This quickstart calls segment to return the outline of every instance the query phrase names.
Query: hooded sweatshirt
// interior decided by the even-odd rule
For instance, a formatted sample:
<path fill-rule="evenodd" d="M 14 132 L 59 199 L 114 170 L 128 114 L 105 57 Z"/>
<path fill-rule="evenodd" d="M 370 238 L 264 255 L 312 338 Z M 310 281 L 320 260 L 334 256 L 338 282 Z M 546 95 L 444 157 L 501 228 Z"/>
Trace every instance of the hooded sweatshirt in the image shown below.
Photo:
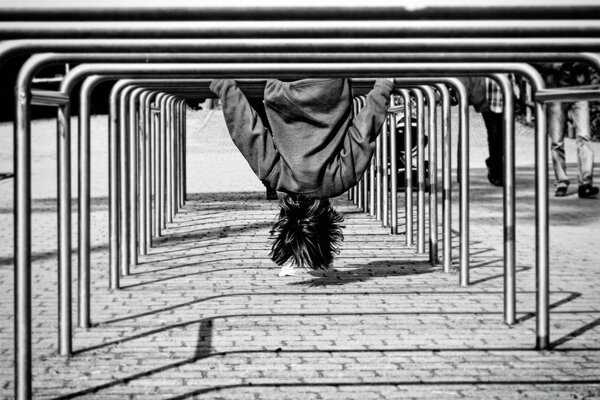
<path fill-rule="evenodd" d="M 302 194 L 311 198 L 330 198 L 341 194 L 356 184 L 368 166 L 375 147 L 375 141 L 384 121 L 393 84 L 386 80 L 377 80 L 373 88 L 366 97 L 365 105 L 356 116 L 352 118 L 352 92 L 348 79 L 308 79 L 291 82 L 272 80 L 267 81 L 264 92 L 264 104 L 268 121 L 262 121 L 234 80 L 216 80 L 211 82 L 210 88 L 221 100 L 226 124 L 233 141 L 260 180 L 279 191 Z"/>

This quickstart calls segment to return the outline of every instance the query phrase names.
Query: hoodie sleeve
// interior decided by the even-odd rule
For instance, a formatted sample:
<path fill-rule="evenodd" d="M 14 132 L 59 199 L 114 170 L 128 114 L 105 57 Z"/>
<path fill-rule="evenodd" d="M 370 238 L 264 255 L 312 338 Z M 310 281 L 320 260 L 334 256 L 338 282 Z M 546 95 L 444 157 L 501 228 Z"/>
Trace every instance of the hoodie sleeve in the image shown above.
<path fill-rule="evenodd" d="M 274 145 L 271 134 L 257 113 L 250 105 L 247 99 L 234 80 L 213 80 L 210 85 L 210 90 L 218 96 L 222 103 L 224 117 L 230 135 L 233 141 L 260 180 L 265 182 L 276 163 L 279 155 Z"/>
<path fill-rule="evenodd" d="M 368 166 L 375 148 L 375 142 L 378 135 L 384 122 L 389 104 L 390 95 L 393 88 L 393 83 L 383 79 L 377 79 L 373 88 L 366 97 L 365 105 L 353 119 L 352 125 L 348 129 L 340 156 L 339 160 L 342 177 L 345 182 L 346 189 L 354 185 L 362 175 Z"/>

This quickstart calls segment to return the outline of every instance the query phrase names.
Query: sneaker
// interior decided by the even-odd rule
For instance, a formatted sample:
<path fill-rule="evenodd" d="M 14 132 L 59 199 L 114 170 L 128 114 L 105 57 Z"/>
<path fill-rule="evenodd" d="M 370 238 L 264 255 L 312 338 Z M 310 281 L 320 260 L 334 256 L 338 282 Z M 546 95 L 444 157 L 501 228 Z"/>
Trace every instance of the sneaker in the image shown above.
<path fill-rule="evenodd" d="M 504 184 L 503 180 L 500 176 L 500 178 L 494 175 L 490 172 L 488 172 L 487 176 L 489 181 L 493 186 L 502 187 Z"/>
<path fill-rule="evenodd" d="M 498 163 L 499 162 L 492 163 L 489 158 L 485 160 L 488 172 L 487 176 L 488 180 L 493 186 L 497 186 L 499 187 L 503 186 L 504 182 L 503 175 L 503 169 L 502 162 Z"/>
<path fill-rule="evenodd" d="M 560 184 L 560 185 L 556 187 L 555 196 L 556 197 L 564 197 L 567 195 L 568 185 L 562 184 Z M 581 194 L 581 191 L 580 192 Z"/>
<path fill-rule="evenodd" d="M 294 266 L 293 265 L 291 261 L 289 261 L 283 265 L 279 273 L 279 277 L 292 276 L 296 275 L 295 274 Z"/>
<path fill-rule="evenodd" d="M 599 188 L 591 185 L 592 184 L 585 184 L 579 186 L 578 191 L 579 198 L 590 198 L 596 196 L 599 192 Z"/>

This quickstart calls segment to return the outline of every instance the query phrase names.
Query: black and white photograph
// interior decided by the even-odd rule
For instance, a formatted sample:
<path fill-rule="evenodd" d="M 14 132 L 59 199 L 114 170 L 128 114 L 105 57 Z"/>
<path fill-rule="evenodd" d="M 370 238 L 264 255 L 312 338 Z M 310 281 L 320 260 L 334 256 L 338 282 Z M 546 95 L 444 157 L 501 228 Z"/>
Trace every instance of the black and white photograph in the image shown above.
<path fill-rule="evenodd" d="M 200 400 L 521 400 L 600 400 L 600 0 L 218 0 L 103 0 L 1 0 L 0 9 L 0 399 Z"/>

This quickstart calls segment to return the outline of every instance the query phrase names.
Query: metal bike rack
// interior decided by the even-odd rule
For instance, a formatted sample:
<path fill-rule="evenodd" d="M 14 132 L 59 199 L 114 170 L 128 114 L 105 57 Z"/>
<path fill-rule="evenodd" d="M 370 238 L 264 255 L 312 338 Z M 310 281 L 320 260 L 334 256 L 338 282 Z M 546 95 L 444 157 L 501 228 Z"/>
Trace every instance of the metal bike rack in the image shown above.
<path fill-rule="evenodd" d="M 15 275 L 16 312 L 15 319 L 16 347 L 16 376 L 15 389 L 17 398 L 27 398 L 31 393 L 31 322 L 26 320 L 31 317 L 30 284 L 30 246 L 28 233 L 30 228 L 30 172 L 29 103 L 30 96 L 28 80 L 34 72 L 28 71 L 19 77 L 17 95 L 22 102 L 18 102 L 15 135 L 16 148 L 15 179 L 16 224 Z M 333 51 L 378 51 L 406 49 L 419 47 L 426 51 L 474 51 L 489 49 L 513 51 L 558 51 L 556 59 L 566 58 L 566 52 L 596 50 L 600 48 L 598 38 L 580 38 L 575 42 L 558 38 L 504 38 L 482 39 L 468 37 L 433 43 L 429 38 L 384 40 L 376 39 L 359 42 L 330 39 L 307 41 L 300 40 L 293 46 L 296 51 L 322 51 L 328 48 Z M 538 280 L 537 315 L 537 348 L 545 348 L 549 345 L 548 308 L 548 217 L 547 184 L 547 143 L 543 124 L 545 120 L 542 104 L 536 104 L 536 135 L 536 230 L 538 234 L 536 241 L 536 268 Z M 350 76 L 402 75 L 405 70 L 415 74 L 417 69 L 411 66 L 394 64 L 373 65 L 379 68 L 377 72 L 359 64 L 346 68 L 342 65 L 333 64 L 311 69 L 310 64 L 288 65 L 255 66 L 249 71 L 241 71 L 237 65 L 222 64 L 219 71 L 204 65 L 197 70 L 216 77 L 225 70 L 233 71 L 240 76 L 293 76 L 306 71 L 312 76 L 323 76 L 321 71 L 331 74 Z M 558 24 L 541 20 L 531 28 L 521 28 L 528 25 L 521 22 L 506 28 L 501 21 L 483 32 L 501 34 L 512 31 L 516 35 L 556 34 L 562 36 L 584 32 L 596 35 L 597 24 L 594 20 L 589 26 L 577 21 L 572 24 Z M 188 48 L 190 41 L 196 41 L 196 47 L 203 50 L 234 51 L 250 50 L 253 46 L 264 51 L 289 48 L 292 41 L 260 39 L 254 41 L 234 40 L 225 43 L 211 40 L 204 41 L 181 39 L 181 46 Z M 16 26 L 0 22 L 0 36 L 11 37 L 66 35 L 77 34 L 77 30 L 62 29 L 57 23 L 55 27 L 35 22 L 41 29 L 36 31 L 32 24 Z M 441 34 L 462 31 L 465 36 L 479 36 L 483 31 L 473 31 L 465 21 L 450 24 L 428 21 L 420 32 Z M 578 5 L 574 12 L 562 7 L 549 7 L 539 15 L 560 18 L 595 16 L 600 12 L 599 7 Z M 152 34 L 163 35 L 170 24 L 164 24 L 157 29 L 154 22 L 151 29 L 138 23 L 133 30 L 115 31 L 115 38 L 130 35 L 148 36 Z M 68 100 L 63 96 L 39 96 L 38 101 L 60 105 L 59 123 L 68 130 L 68 122 L 63 111 L 68 109 Z M 275 37 L 312 32 L 317 32 L 334 27 L 331 23 L 316 26 L 315 31 L 297 31 L 276 27 L 268 31 Z M 71 219 L 60 219 L 61 239 L 60 255 L 65 263 L 66 249 L 71 246 L 65 234 L 66 225 Z M 356 36 L 369 35 L 375 27 L 353 30 L 346 26 L 337 25 L 338 33 L 353 32 Z M 189 30 L 179 29 L 171 24 L 173 36 L 194 36 L 193 32 L 200 24 L 191 26 Z M 543 100 L 543 86 L 530 71 L 523 71 L 532 78 L 539 102 Z M 221 15 L 229 17 L 239 15 L 248 18 L 266 10 L 246 11 Z M 492 12 L 517 17 L 516 11 L 500 7 Z M 98 30 L 83 22 L 76 29 L 88 29 L 88 35 L 98 34 Z M 158 44 L 159 40 L 149 40 L 144 44 L 153 51 L 166 43 Z M 314 61 L 331 60 L 334 56 L 310 54 Z M 492 72 L 515 72 L 520 69 L 502 68 L 495 70 L 488 66 L 484 70 Z M 395 9 L 391 8 L 367 14 L 384 19 L 385 13 Z M 409 16 L 428 16 L 425 11 L 402 11 Z M 268 15 L 281 18 L 285 15 L 282 9 L 278 11 L 267 10 Z M 566 90 L 556 95 L 563 99 L 578 96 Z M 68 199 L 68 182 L 60 188 L 60 196 Z M 463 71 L 456 63 L 449 72 L 455 75 L 462 75 Z M 503 59 L 523 60 L 528 55 L 511 55 Z M 60 157 L 67 156 L 65 142 L 59 146 Z M 0 63 L 4 62 L 8 53 L 5 46 L 0 53 Z M 340 13 L 349 17 L 358 10 L 351 8 Z M 229 26 L 232 35 L 241 33 L 232 22 Z M 97 46 L 102 47 L 111 39 L 98 39 Z M 533 7 L 523 15 L 534 15 L 539 8 Z M 61 174 L 69 174 L 68 166 L 61 164 Z M 59 205 L 61 215 L 65 215 L 67 206 L 63 203 Z M 314 15 L 305 10 L 295 16 Z M 453 16 L 465 14 L 465 9 L 459 9 Z M 61 287 L 67 283 L 64 274 L 61 278 Z M 272 55 L 275 60 L 283 60 L 284 56 Z M 85 39 L 77 42 L 84 50 Z M 435 29 L 434 24 L 441 25 L 445 30 Z M 433 71 L 437 75 L 447 71 Z M 230 57 L 241 59 L 239 54 Z M 144 74 L 149 73 L 145 65 Z M 173 47 L 167 51 L 176 51 Z M 299 57 L 291 54 L 290 58 Z"/>
<path fill-rule="evenodd" d="M 502 72 L 506 72 L 519 71 L 528 74 L 535 79 L 535 74 L 531 68 L 529 67 L 518 64 L 511 64 L 491 66 L 487 64 L 474 65 L 454 64 L 455 65 L 449 64 L 443 66 L 445 72 L 449 65 L 451 67 L 449 73 L 456 74 L 466 73 L 464 72 L 467 68 L 480 69 L 491 71 L 499 70 Z M 395 75 L 405 73 L 413 73 L 417 70 L 422 70 L 427 66 L 420 64 L 407 64 L 395 65 L 383 64 L 377 72 L 377 74 L 386 73 L 386 74 Z M 288 76 L 286 74 L 298 73 L 297 68 L 303 68 L 310 69 L 305 65 L 299 67 L 295 66 L 288 71 L 281 65 L 268 65 L 267 67 L 263 66 L 256 66 L 254 70 L 250 71 L 250 77 L 260 73 L 269 74 L 277 74 L 279 70 L 276 68 L 280 68 L 284 70 L 283 75 Z M 544 333 L 544 325 L 547 326 L 547 320 L 545 325 L 543 315 L 544 306 L 543 301 L 545 292 L 547 295 L 547 291 L 541 286 L 540 291 L 538 306 L 542 312 L 540 313 L 541 317 L 538 317 L 538 345 L 548 338 Z M 335 65 L 327 65 L 328 73 L 342 74 L 350 74 L 354 75 L 363 73 L 365 72 L 359 68 L 363 67 L 359 65 L 350 67 L 344 66 L 350 71 Z M 129 67 L 138 72 L 131 72 L 137 74 L 139 73 L 138 68 L 146 70 L 143 73 L 150 75 L 156 74 L 155 69 L 160 69 L 161 64 L 155 65 L 143 65 L 142 68 L 140 66 L 132 65 Z M 216 65 L 222 69 L 218 70 L 212 69 L 210 67 L 216 68 L 214 65 L 201 65 L 196 67 L 196 71 L 201 70 L 205 68 L 209 70 L 208 74 L 212 74 L 216 75 L 219 71 L 223 70 L 221 65 Z M 323 71 L 323 65 L 315 65 L 312 66 L 315 76 L 319 76 Z M 105 72 L 108 73 L 116 73 L 120 66 L 108 65 Z M 181 73 L 188 73 L 190 67 L 177 66 L 176 72 Z M 548 185 L 543 179 L 538 179 L 538 201 L 540 201 L 540 193 L 546 193 L 540 190 L 540 183 Z M 426 67 L 433 71 L 432 73 L 438 74 L 442 73 L 438 64 L 437 69 L 430 65 Z M 538 237 L 538 253 L 543 250 L 543 246 Z M 174 69 L 172 65 L 162 65 L 162 68 L 170 70 Z M 371 75 L 375 75 L 375 72 L 366 67 L 367 74 Z M 86 68 L 93 68 L 94 64 L 80 67 L 80 71 Z M 538 125 L 538 129 L 537 140 L 540 141 L 540 127 L 543 125 Z M 540 173 L 540 166 L 539 164 L 540 156 L 538 151 L 538 169 L 537 171 L 539 176 Z M 543 221 L 543 215 L 538 215 L 538 225 L 542 219 Z M 95 73 L 99 73 L 102 71 L 91 71 L 87 74 Z M 341 69 L 331 71 L 332 66 Z M 540 259 L 538 259 L 538 270 L 540 267 Z M 243 74 L 241 71 L 235 71 L 233 72 Z M 228 66 L 228 68 L 233 68 L 233 66 Z M 263 68 L 264 68 L 268 71 L 264 72 Z M 18 124 L 18 126 L 23 126 L 23 124 Z M 118 71 L 119 73 L 123 73 L 123 71 Z M 547 219 L 545 225 L 547 228 Z M 547 297 L 545 305 L 547 306 Z M 541 272 L 543 274 L 543 268 Z M 20 114 L 25 115 L 26 113 Z"/>
<path fill-rule="evenodd" d="M 157 85 L 157 81 L 142 80 L 134 81 L 125 81 L 120 98 L 119 116 L 120 166 L 120 187 L 121 241 L 121 275 L 127 275 L 131 264 L 137 264 L 137 206 L 137 174 L 135 170 L 136 164 L 137 145 L 136 136 L 130 133 L 136 132 L 136 118 L 132 117 L 126 120 L 126 104 L 130 106 L 129 110 L 135 110 L 136 96 L 145 90 L 132 84 Z M 89 132 L 89 100 L 91 93 L 96 84 L 108 78 L 97 75 L 85 79 L 81 89 L 80 130 L 80 138 L 79 165 L 81 170 L 79 176 L 80 186 L 79 205 L 79 241 L 80 245 L 79 258 L 79 327 L 90 328 L 89 306 L 90 302 L 89 255 L 89 242 L 90 232 L 89 219 L 90 215 L 89 198 L 89 169 L 90 165 Z M 110 288 L 119 288 L 118 278 L 119 272 L 112 268 L 110 275 Z M 129 139 L 129 155 L 125 151 L 126 137 Z M 154 227 L 158 228 L 160 219 L 155 216 Z M 162 211 L 164 205 L 155 205 L 154 210 Z M 112 113 L 116 108 L 116 104 L 111 103 Z M 132 185 L 124 185 L 127 177 Z M 130 160 L 128 167 L 123 163 L 126 159 Z M 131 223 L 127 223 L 127 213 L 131 218 Z M 161 117 L 161 127 L 165 130 L 163 126 L 165 121 Z M 162 178 L 160 183 L 156 188 L 160 189 L 162 185 Z M 124 248 L 130 249 L 127 253 L 123 253 Z M 130 231 L 129 226 L 135 227 Z M 129 96 L 133 91 L 133 96 Z M 161 199 L 161 195 L 156 196 Z M 112 129 L 116 128 L 113 124 Z"/>

